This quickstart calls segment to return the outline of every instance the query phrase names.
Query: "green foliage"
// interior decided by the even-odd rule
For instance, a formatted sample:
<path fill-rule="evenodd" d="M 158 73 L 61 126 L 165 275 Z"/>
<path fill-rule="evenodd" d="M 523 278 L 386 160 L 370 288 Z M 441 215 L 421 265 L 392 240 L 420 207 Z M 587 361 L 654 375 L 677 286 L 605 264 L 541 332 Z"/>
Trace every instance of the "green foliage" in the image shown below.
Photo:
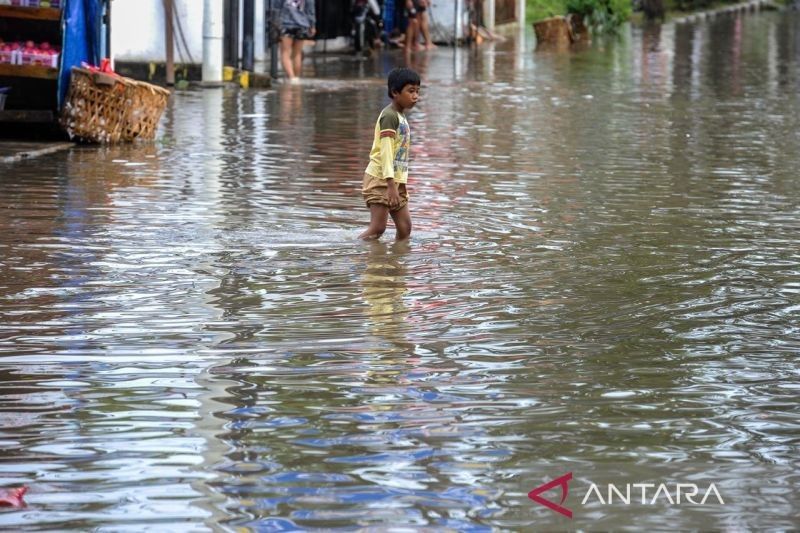
<path fill-rule="evenodd" d="M 565 15 L 569 13 L 573 13 L 582 15 L 586 24 L 592 27 L 594 31 L 607 32 L 614 31 L 631 17 L 632 9 L 632 0 L 527 0 L 526 9 L 527 20 L 533 22 L 554 16 Z M 679 1 L 694 1 L 692 0 L 675 0 Z"/>
<path fill-rule="evenodd" d="M 625 22 L 630 18 L 632 11 L 632 5 L 631 0 L 566 0 L 566 6 L 567 12 L 582 15 L 586 24 L 598 32 L 610 32 L 615 31 Z"/>
<path fill-rule="evenodd" d="M 592 15 L 598 5 L 603 0 L 567 0 L 566 5 L 568 12 L 581 15 L 587 18 Z"/>
<path fill-rule="evenodd" d="M 532 23 L 540 20 L 554 16 L 562 16 L 568 13 L 566 6 L 568 0 L 527 0 L 526 7 L 526 20 Z"/>

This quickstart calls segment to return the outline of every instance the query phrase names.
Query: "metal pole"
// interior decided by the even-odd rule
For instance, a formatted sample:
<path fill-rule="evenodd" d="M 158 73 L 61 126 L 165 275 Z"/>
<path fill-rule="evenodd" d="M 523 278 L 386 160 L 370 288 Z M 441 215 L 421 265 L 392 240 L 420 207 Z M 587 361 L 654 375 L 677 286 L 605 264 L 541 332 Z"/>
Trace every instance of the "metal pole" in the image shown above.
<path fill-rule="evenodd" d="M 266 67 L 266 58 L 268 46 L 268 42 L 265 36 L 266 20 L 265 16 L 266 12 L 266 0 L 254 0 L 254 34 L 253 38 L 254 42 L 254 69 L 263 72 Z"/>
<path fill-rule="evenodd" d="M 454 46 L 458 46 L 459 33 L 459 29 L 460 23 L 459 25 L 460 13 L 460 0 L 455 0 L 454 5 Z"/>
<path fill-rule="evenodd" d="M 165 34 L 166 60 L 166 82 L 168 86 L 174 86 L 175 82 L 174 47 L 174 16 L 173 18 L 174 9 L 173 0 L 164 0 Z"/>
<path fill-rule="evenodd" d="M 496 9 L 495 0 L 483 0 L 483 26 L 491 31 L 495 31 L 495 19 Z"/>
<path fill-rule="evenodd" d="M 224 15 L 223 0 L 204 0 L 203 8 L 203 55 L 202 78 L 203 84 L 209 86 L 221 86 L 223 78 L 223 40 L 224 36 L 223 19 Z"/>
<path fill-rule="evenodd" d="M 267 32 L 270 45 L 270 75 L 273 80 L 277 79 L 278 75 L 278 54 L 277 43 L 275 38 L 276 36 L 274 32 L 276 22 L 273 18 L 274 12 L 273 2 L 276 0 L 269 0 L 268 7 L 269 11 Z"/>
<path fill-rule="evenodd" d="M 242 69 L 248 71 L 254 71 L 255 53 L 254 47 L 255 45 L 254 39 L 255 27 L 255 0 L 244 0 L 243 7 L 243 31 L 242 54 Z"/>
<path fill-rule="evenodd" d="M 458 0 L 453 1 L 454 11 L 454 16 L 453 37 L 453 41 L 454 47 L 457 46 L 457 35 L 458 13 Z"/>

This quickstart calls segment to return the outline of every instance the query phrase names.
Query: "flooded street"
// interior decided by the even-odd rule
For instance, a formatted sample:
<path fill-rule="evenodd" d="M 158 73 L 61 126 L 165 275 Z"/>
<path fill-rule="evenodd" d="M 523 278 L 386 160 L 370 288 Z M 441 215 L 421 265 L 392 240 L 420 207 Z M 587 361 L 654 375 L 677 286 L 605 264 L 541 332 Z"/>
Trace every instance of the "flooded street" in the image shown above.
<path fill-rule="evenodd" d="M 734 15 L 647 30 L 625 28 L 620 40 L 597 40 L 591 48 L 570 54 L 534 52 L 532 35 L 474 49 L 442 48 L 413 58 L 424 80 L 420 105 L 408 116 L 413 136 L 409 186 L 414 230 L 410 243 L 393 245 L 394 227 L 376 244 L 355 240 L 369 220 L 359 192 L 378 112 L 386 103 L 385 74 L 403 58 L 392 53 L 367 62 L 333 56 L 309 59 L 306 81 L 269 91 L 201 90 L 175 92 L 154 146 L 84 147 L 0 168 L 0 486 L 29 485 L 28 509 L 0 512 L 0 530 L 164 531 L 429 528 L 433 530 L 655 529 L 786 530 L 800 525 L 800 357 L 800 12 Z M 699 485 L 698 502 L 713 482 L 725 504 L 673 505 L 664 497 L 608 505 L 587 494 L 590 485 L 643 483 Z M 529 490 L 571 471 L 567 506 L 575 513 L 571 520 L 527 498 Z M 559 504 L 560 488 L 542 496 Z"/>

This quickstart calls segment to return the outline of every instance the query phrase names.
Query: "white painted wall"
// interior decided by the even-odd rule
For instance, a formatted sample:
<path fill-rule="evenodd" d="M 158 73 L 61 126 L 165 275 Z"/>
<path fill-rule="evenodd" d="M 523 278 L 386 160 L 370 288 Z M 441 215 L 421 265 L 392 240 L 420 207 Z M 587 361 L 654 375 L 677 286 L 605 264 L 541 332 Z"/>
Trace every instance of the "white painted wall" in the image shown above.
<path fill-rule="evenodd" d="M 454 33 L 457 39 L 463 39 L 468 35 L 469 17 L 467 0 L 432 0 L 430 15 L 431 30 L 434 41 L 452 42 Z M 495 0 L 484 0 L 484 19 L 490 29 L 494 29 L 495 23 L 495 18 L 494 14 L 496 5 Z M 524 13 L 525 0 L 518 0 L 517 4 L 519 21 L 519 15 Z M 454 23 L 458 17 L 459 23 Z"/>
<path fill-rule="evenodd" d="M 166 61 L 164 16 L 162 0 L 113 0 L 112 5 L 112 29 L 111 34 L 112 50 L 115 60 L 133 62 L 162 62 Z M 203 0 L 174 0 L 175 9 L 182 26 L 191 58 L 195 64 L 201 64 L 203 56 Z M 255 26 L 255 51 L 256 61 L 261 61 L 265 58 L 264 35 L 264 16 L 266 0 L 255 0 L 256 17 Z M 179 34 L 176 26 L 175 31 L 176 46 L 175 51 L 175 63 L 190 62 L 182 46 L 178 44 Z"/>
<path fill-rule="evenodd" d="M 111 45 L 115 60 L 138 62 L 162 62 L 166 60 L 165 47 L 165 31 L 163 5 L 161 0 L 114 0 L 112 4 Z M 175 0 L 175 9 L 181 24 L 194 63 L 202 63 L 203 1 L 194 0 Z M 175 62 L 188 61 L 188 58 L 182 59 L 178 51 L 183 52 L 182 47 L 176 46 Z M 178 38 L 176 27 L 176 39 Z"/>
<path fill-rule="evenodd" d="M 433 0 L 431 4 L 429 16 L 430 27 L 433 41 L 449 42 L 453 42 L 453 35 L 456 27 L 454 23 L 455 19 L 455 7 L 454 2 L 458 1 L 463 5 L 465 0 Z M 459 31 L 458 36 L 459 38 L 463 37 L 463 33 Z"/>

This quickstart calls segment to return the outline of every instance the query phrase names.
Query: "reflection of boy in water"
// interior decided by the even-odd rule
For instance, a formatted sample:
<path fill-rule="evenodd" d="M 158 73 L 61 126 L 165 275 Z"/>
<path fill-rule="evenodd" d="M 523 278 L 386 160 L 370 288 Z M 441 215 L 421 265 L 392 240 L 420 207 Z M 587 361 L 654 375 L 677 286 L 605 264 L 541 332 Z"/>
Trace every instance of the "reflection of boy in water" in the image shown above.
<path fill-rule="evenodd" d="M 407 291 L 405 266 L 401 260 L 403 253 L 407 251 L 407 243 L 394 243 L 391 248 L 380 242 L 372 242 L 370 246 L 368 261 L 363 276 L 363 297 L 369 307 L 369 316 L 373 333 L 395 343 L 399 348 L 408 349 L 408 343 L 403 334 L 406 326 L 405 321 L 408 315 L 408 310 L 403 298 Z"/>
<path fill-rule="evenodd" d="M 370 226 L 358 237 L 365 240 L 377 239 L 385 232 L 388 216 L 392 216 L 396 229 L 396 240 L 406 240 L 411 234 L 411 220 L 408 204 L 407 184 L 410 143 L 410 129 L 404 113 L 415 106 L 419 98 L 420 80 L 418 73 L 406 68 L 396 68 L 388 74 L 388 93 L 393 102 L 383 109 L 375 126 L 373 143 L 370 155 L 370 161 L 364 175 L 362 193 L 371 215 Z"/>

